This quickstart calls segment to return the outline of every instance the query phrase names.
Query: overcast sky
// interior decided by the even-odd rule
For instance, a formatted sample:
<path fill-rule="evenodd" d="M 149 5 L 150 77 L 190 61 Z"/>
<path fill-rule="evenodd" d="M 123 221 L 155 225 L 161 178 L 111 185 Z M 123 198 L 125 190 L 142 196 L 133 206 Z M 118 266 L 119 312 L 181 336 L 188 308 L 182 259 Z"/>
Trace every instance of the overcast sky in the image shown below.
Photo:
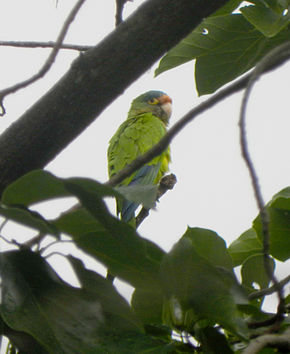
<path fill-rule="evenodd" d="M 177 176 L 178 182 L 175 188 L 163 197 L 157 207 L 138 229 L 142 236 L 152 240 L 168 252 L 185 232 L 187 225 L 212 229 L 225 239 L 228 245 L 244 231 L 251 227 L 252 220 L 257 216 L 257 210 L 247 169 L 241 157 L 239 142 L 238 119 L 242 94 L 236 94 L 200 116 L 180 133 L 171 146 L 172 155 L 171 172 Z M 96 121 L 47 166 L 47 170 L 61 177 L 71 177 L 78 176 L 89 177 L 104 182 L 108 179 L 107 174 L 106 152 L 109 139 L 126 116 L 132 99 L 141 93 L 152 89 L 163 90 L 173 98 L 173 112 L 171 124 L 176 122 L 189 110 L 207 97 L 198 98 L 195 90 L 194 77 L 194 63 L 187 64 L 154 78 L 154 67 L 141 77 L 132 85 L 109 107 L 100 115 Z M 289 154 L 290 148 L 289 129 L 289 64 L 263 77 L 256 86 L 250 100 L 247 116 L 248 135 L 250 150 L 256 166 L 264 198 L 267 202 L 277 192 L 290 184 L 290 173 Z M 1 2 L 0 40 L 26 41 L 51 41 L 55 40 L 67 15 L 75 2 L 70 0 L 59 0 L 56 7 L 56 0 L 7 0 Z M 110 32 L 114 29 L 115 5 L 113 0 L 87 0 L 69 31 L 65 43 L 95 45 Z M 79 53 L 72 51 L 61 51 L 53 68 L 45 78 L 7 98 L 4 103 L 8 114 L 0 120 L 1 133 L 53 85 L 69 68 L 71 62 Z M 0 47 L 0 89 L 29 77 L 39 69 L 49 53 L 48 49 L 23 49 Z M 63 203 L 42 206 L 41 211 L 48 217 L 54 217 L 67 205 Z M 64 259 L 60 257 L 50 260 L 67 280 L 68 275 L 63 266 Z M 20 228 L 9 226 L 4 230 L 5 235 L 20 239 L 18 235 Z M 125 16 L 131 13 L 142 1 L 127 2 Z M 287 275 L 285 264 L 277 274 L 281 277 Z M 123 292 L 128 291 L 123 287 Z"/>

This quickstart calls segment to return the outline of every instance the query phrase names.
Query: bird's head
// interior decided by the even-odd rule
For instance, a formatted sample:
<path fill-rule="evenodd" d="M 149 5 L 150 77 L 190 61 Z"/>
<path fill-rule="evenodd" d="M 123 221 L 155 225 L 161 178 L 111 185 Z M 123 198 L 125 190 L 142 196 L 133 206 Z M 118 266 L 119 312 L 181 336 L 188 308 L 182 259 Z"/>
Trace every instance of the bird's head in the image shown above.
<path fill-rule="evenodd" d="M 172 112 L 172 100 L 168 95 L 161 91 L 149 91 L 134 99 L 132 103 L 128 114 L 128 118 L 134 117 L 139 114 L 146 113 L 151 113 L 158 117 L 167 125 Z"/>

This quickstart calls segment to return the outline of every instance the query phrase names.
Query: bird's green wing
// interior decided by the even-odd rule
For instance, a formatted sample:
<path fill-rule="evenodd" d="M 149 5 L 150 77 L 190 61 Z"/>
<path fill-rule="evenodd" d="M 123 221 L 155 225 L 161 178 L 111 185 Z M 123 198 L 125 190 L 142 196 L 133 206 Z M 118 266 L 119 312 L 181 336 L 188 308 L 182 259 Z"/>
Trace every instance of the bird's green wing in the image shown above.
<path fill-rule="evenodd" d="M 150 113 L 145 113 L 126 120 L 120 127 L 110 141 L 108 152 L 108 161 L 109 177 L 113 176 L 139 156 L 143 154 L 155 145 L 166 134 L 166 128 L 163 122 L 157 117 Z M 156 184 L 167 170 L 170 159 L 170 153 L 168 149 L 160 155 L 156 157 L 129 177 L 124 180 L 120 185 L 128 185 L 134 184 L 145 185 Z M 134 215 L 134 212 L 137 207 L 135 203 L 134 207 L 131 205 L 127 214 L 132 217 L 132 209 Z M 123 220 L 125 213 L 121 212 Z M 127 203 L 123 203 L 123 210 Z"/>

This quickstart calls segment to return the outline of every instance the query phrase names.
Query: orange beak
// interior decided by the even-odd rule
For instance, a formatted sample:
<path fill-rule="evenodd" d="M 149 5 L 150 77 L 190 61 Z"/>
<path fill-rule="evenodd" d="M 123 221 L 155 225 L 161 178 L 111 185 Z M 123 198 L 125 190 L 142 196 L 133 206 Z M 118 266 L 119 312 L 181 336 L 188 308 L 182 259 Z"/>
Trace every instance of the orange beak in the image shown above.
<path fill-rule="evenodd" d="M 171 103 L 172 105 L 172 100 L 169 96 L 164 94 L 165 95 L 163 95 L 160 97 L 158 99 L 161 105 L 165 104 L 166 103 Z"/>

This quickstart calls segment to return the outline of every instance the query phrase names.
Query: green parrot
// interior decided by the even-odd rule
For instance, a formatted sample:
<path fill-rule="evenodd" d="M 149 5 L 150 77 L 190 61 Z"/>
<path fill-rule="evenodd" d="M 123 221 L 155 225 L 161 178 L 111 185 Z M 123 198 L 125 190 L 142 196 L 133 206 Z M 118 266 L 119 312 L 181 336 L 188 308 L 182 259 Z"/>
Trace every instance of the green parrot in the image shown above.
<path fill-rule="evenodd" d="M 171 111 L 172 100 L 168 95 L 160 91 L 149 91 L 135 98 L 132 103 L 126 120 L 124 121 L 110 140 L 107 154 L 108 158 L 108 172 L 110 178 L 123 169 L 126 165 L 131 163 L 134 159 L 143 154 L 155 145 L 166 133 Z M 166 150 L 121 182 L 119 186 L 146 185 L 158 184 L 163 175 L 168 171 L 168 167 L 170 160 L 171 162 L 169 146 Z M 126 222 L 130 222 L 135 216 L 135 211 L 138 207 L 137 203 L 126 200 L 121 201 L 117 201 L 117 215 L 121 214 L 121 219 Z"/>

